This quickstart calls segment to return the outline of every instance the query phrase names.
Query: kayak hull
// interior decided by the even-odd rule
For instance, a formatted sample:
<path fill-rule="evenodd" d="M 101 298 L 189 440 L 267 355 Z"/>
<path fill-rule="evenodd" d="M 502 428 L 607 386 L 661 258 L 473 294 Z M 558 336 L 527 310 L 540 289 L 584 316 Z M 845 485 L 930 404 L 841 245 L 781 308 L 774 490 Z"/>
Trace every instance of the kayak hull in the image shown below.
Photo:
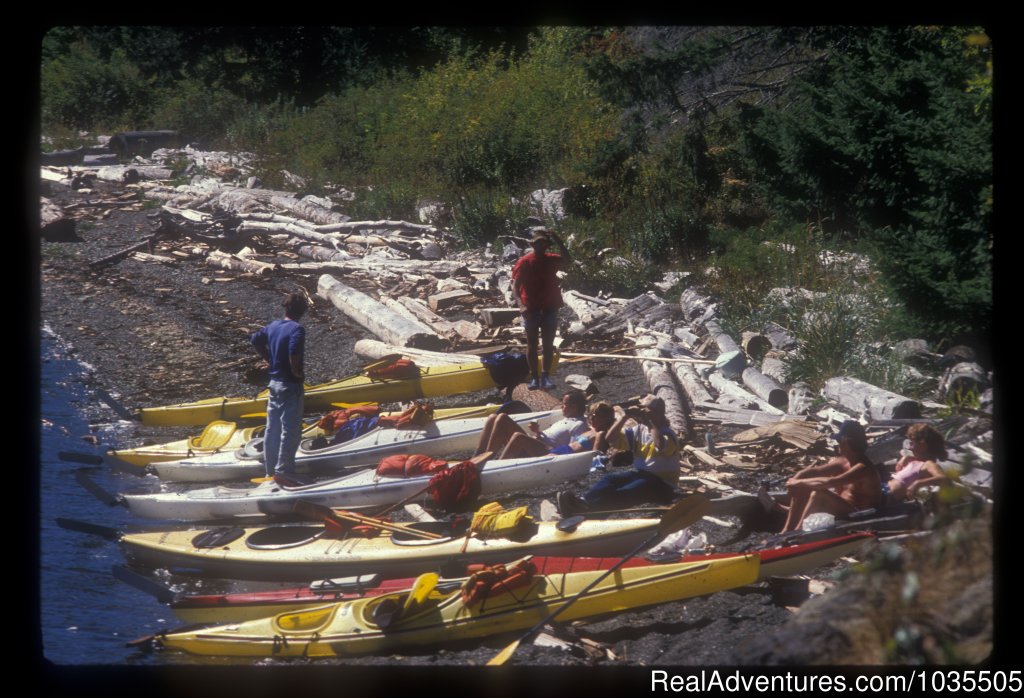
<path fill-rule="evenodd" d="M 378 477 L 372 468 L 334 479 L 291 488 L 269 480 L 257 487 L 239 488 L 220 486 L 187 491 L 137 495 L 125 494 L 122 499 L 134 514 L 146 518 L 186 521 L 200 521 L 290 513 L 293 503 L 301 499 L 325 506 L 354 509 L 389 505 L 425 491 L 431 476 L 404 478 Z M 592 452 L 581 452 L 571 454 L 487 461 L 480 472 L 481 496 L 485 497 L 550 485 L 580 478 L 588 473 L 592 462 Z"/>
<path fill-rule="evenodd" d="M 562 622 L 595 617 L 703 595 L 752 583 L 758 577 L 759 557 L 739 555 L 728 559 L 646 567 L 623 568 L 597 582 L 605 571 L 536 575 L 527 586 L 466 604 L 458 591 L 444 593 L 432 592 L 425 601 L 384 629 L 374 622 L 374 609 L 385 603 L 403 603 L 408 591 L 336 603 L 247 622 L 159 635 L 156 641 L 163 647 L 203 655 L 247 657 L 343 657 L 392 651 L 408 647 L 431 647 L 503 633 L 527 630 L 556 610 L 565 607 L 557 620 Z M 596 581 L 596 585 L 569 606 L 564 605 Z"/>
<path fill-rule="evenodd" d="M 390 593 L 409 588 L 414 582 L 413 578 L 380 579 L 380 574 L 324 581 L 320 583 L 267 591 L 193 595 L 175 600 L 168 606 L 182 622 L 208 624 L 246 621 L 334 602 Z M 862 533 L 807 544 L 752 551 L 761 561 L 758 580 L 802 574 L 834 562 L 841 557 L 858 553 L 868 542 L 876 540 L 872 534 Z M 608 569 L 622 558 L 613 557 L 532 557 L 532 561 L 540 573 L 549 574 Z M 679 562 L 693 562 L 727 557 L 737 553 L 695 554 L 682 556 Z M 624 563 L 624 567 L 659 565 L 642 557 L 634 557 Z M 465 577 L 441 581 L 440 587 L 461 585 Z"/>
<path fill-rule="evenodd" d="M 386 403 L 438 397 L 485 390 L 497 387 L 487 367 L 482 362 L 420 367 L 420 374 L 417 378 L 376 380 L 362 374 L 305 388 L 303 407 L 307 413 L 330 411 L 335 403 Z M 219 397 L 186 403 L 139 409 L 139 417 L 143 424 L 151 426 L 198 426 L 217 420 L 236 420 L 244 416 L 266 411 L 266 390 L 254 397 Z"/>
<path fill-rule="evenodd" d="M 164 531 L 125 534 L 121 538 L 122 549 L 133 563 L 149 567 L 185 569 L 232 579 L 271 581 L 303 581 L 318 578 L 376 573 L 386 577 L 412 575 L 460 560 L 489 564 L 508 562 L 527 555 L 554 556 L 595 556 L 622 555 L 635 548 L 657 531 L 659 520 L 654 519 L 583 521 L 574 532 L 561 532 L 550 522 L 538 523 L 532 534 L 514 539 L 466 537 L 459 531 L 439 539 L 424 539 L 396 536 L 330 538 L 322 525 L 277 525 L 245 528 L 237 539 L 216 547 L 198 547 L 192 543 L 208 530 Z M 429 525 L 420 524 L 420 529 L 429 530 Z"/>
<path fill-rule="evenodd" d="M 295 462 L 298 469 L 307 469 L 315 475 L 324 474 L 362 466 L 376 465 L 384 457 L 399 454 L 420 454 L 438 457 L 475 449 L 486 420 L 486 416 L 458 419 L 437 419 L 423 426 L 396 428 L 379 428 L 343 443 L 314 448 L 306 436 L 296 453 Z M 245 479 L 262 476 L 266 473 L 261 452 L 247 447 L 200 457 L 154 464 L 151 469 L 163 480 L 177 482 L 216 482 Z M 537 421 L 541 428 L 545 428 L 561 417 L 560 409 L 509 415 L 516 422 L 523 425 L 530 421 Z"/>

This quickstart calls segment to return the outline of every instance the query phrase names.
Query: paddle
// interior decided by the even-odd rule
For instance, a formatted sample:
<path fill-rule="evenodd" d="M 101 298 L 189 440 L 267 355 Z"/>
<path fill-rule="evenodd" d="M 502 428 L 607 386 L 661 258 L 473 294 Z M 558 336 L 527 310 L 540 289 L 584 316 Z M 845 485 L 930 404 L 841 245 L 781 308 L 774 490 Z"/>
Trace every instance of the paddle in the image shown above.
<path fill-rule="evenodd" d="M 437 585 L 439 578 L 437 574 L 432 572 L 419 575 L 406 595 L 403 603 L 399 605 L 396 597 L 385 599 L 374 608 L 372 616 L 374 621 L 383 631 L 393 625 L 410 610 L 418 606 L 430 593 Z"/>
<path fill-rule="evenodd" d="M 154 597 L 161 603 L 170 604 L 178 600 L 181 594 L 132 570 L 125 566 L 114 564 L 111 569 L 112 574 L 115 578 L 132 586 Z"/>
<path fill-rule="evenodd" d="M 61 461 L 79 463 L 94 466 L 107 465 L 115 471 L 128 473 L 138 477 L 144 477 L 149 473 L 146 468 L 124 464 L 119 461 L 115 458 L 108 458 L 99 455 L 80 452 L 66 451 L 59 451 L 58 457 Z"/>
<path fill-rule="evenodd" d="M 76 481 L 100 501 L 111 507 L 120 505 L 126 506 L 124 501 L 121 497 L 113 495 L 102 488 L 90 479 L 87 474 L 85 469 L 76 469 L 74 476 Z"/>
<path fill-rule="evenodd" d="M 95 535 L 113 541 L 118 541 L 122 534 L 117 530 L 113 528 L 76 520 L 57 517 L 56 522 L 60 528 L 68 530 Z"/>
<path fill-rule="evenodd" d="M 104 457 L 93 454 L 67 451 L 60 451 L 57 455 L 60 460 L 68 462 L 72 462 L 90 465 L 104 465 Z"/>
<path fill-rule="evenodd" d="M 487 663 L 488 666 L 499 666 L 507 662 L 522 643 L 539 631 L 548 623 L 552 621 L 563 611 L 622 566 L 632 557 L 658 540 L 699 520 L 709 508 L 709 500 L 702 495 L 692 495 L 668 509 L 661 517 L 657 531 L 624 556 L 618 562 L 596 578 L 581 591 L 563 604 L 504 649 Z"/>
<path fill-rule="evenodd" d="M 103 389 L 98 387 L 94 390 L 97 397 L 110 406 L 121 418 L 130 421 L 140 421 L 139 415 L 130 411 Z"/>
<path fill-rule="evenodd" d="M 319 520 L 330 520 L 339 523 L 343 521 L 367 525 L 394 532 L 402 533 L 425 539 L 440 539 L 446 537 L 439 534 L 419 530 L 406 526 L 384 522 L 374 518 L 364 516 L 351 512 L 338 512 L 328 507 L 305 500 L 295 500 L 292 508 L 294 512 Z"/>

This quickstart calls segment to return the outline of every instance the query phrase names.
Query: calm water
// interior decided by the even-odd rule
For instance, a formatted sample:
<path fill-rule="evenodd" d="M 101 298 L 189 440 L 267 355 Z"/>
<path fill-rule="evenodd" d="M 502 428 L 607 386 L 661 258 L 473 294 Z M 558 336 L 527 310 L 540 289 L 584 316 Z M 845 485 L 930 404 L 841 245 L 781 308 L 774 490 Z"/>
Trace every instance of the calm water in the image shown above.
<path fill-rule="evenodd" d="M 97 410 L 83 381 L 88 369 L 67 355 L 58 341 L 44 331 L 41 339 L 40 396 L 41 434 L 39 524 L 39 590 L 42 655 L 57 665 L 85 665 L 166 664 L 189 659 L 162 654 L 146 656 L 124 645 L 128 641 L 178 624 L 172 614 L 153 598 L 113 578 L 110 566 L 124 561 L 114 542 L 57 527 L 55 518 L 63 517 L 119 528 L 133 521 L 127 509 L 105 506 L 75 481 L 75 470 L 89 467 L 60 460 L 57 454 L 62 451 L 99 454 L 102 450 L 81 438 L 93 434 L 103 444 L 112 445 L 126 425 L 114 423 L 90 425 L 87 415 Z M 90 469 L 92 479 L 109 491 L 121 491 L 139 483 L 135 477 L 98 468 Z"/>

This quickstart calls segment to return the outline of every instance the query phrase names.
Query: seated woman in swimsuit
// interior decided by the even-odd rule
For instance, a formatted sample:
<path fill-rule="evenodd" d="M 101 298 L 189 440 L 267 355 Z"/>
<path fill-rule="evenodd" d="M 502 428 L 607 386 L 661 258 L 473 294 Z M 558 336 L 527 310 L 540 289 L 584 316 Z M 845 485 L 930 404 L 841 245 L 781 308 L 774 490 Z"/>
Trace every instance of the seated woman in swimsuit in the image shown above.
<path fill-rule="evenodd" d="M 936 461 L 947 457 L 943 436 L 931 425 L 920 423 L 911 426 L 906 433 L 911 444 L 912 454 L 904 456 L 897 462 L 892 478 L 888 483 L 890 498 L 894 501 L 901 501 L 905 499 L 913 499 L 916 492 L 923 487 L 944 483 L 950 480 Z"/>
<path fill-rule="evenodd" d="M 849 420 L 842 424 L 835 438 L 838 442 L 837 448 L 839 455 L 824 464 L 805 468 L 788 480 L 787 484 L 790 500 L 787 517 L 782 533 L 800 529 L 803 521 L 810 514 L 822 512 L 844 517 L 855 511 L 881 506 L 882 500 L 882 485 L 879 469 L 866 457 L 867 439 L 862 426 L 857 422 Z"/>
<path fill-rule="evenodd" d="M 613 407 L 605 402 L 599 402 L 592 407 L 587 418 L 587 430 L 572 436 L 568 443 L 554 444 L 547 440 L 543 439 L 539 430 L 534 430 L 535 423 L 529 425 L 535 436 L 529 436 L 521 432 L 512 435 L 498 457 L 502 459 L 531 457 L 549 454 L 560 455 L 593 450 L 604 451 L 607 447 L 605 432 L 615 420 Z"/>

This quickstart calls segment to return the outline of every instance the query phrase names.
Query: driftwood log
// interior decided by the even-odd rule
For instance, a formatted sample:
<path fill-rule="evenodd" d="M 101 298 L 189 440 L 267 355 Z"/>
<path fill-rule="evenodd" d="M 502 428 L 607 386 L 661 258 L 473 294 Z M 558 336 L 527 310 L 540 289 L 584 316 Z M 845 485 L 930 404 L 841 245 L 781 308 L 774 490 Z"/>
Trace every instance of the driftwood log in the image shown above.
<path fill-rule="evenodd" d="M 738 400 L 747 405 L 755 405 L 764 412 L 777 415 L 785 413 L 772 404 L 722 376 L 718 372 L 713 372 L 708 377 L 709 383 L 720 393 L 719 401 L 723 401 L 723 398 L 734 398 L 732 404 L 736 404 L 734 400 Z"/>
<path fill-rule="evenodd" d="M 787 391 L 772 379 L 753 367 L 748 367 L 742 371 L 741 378 L 744 385 L 760 398 L 766 401 L 772 406 L 783 410 L 788 402 Z"/>
<path fill-rule="evenodd" d="M 773 349 L 785 351 L 791 350 L 798 346 L 798 342 L 789 331 L 776 323 L 772 322 L 768 322 L 763 329 L 762 333 L 770 342 Z"/>
<path fill-rule="evenodd" d="M 763 359 L 761 363 L 761 372 L 766 376 L 780 383 L 786 383 L 786 366 L 783 360 L 777 355 L 770 354 Z"/>
<path fill-rule="evenodd" d="M 381 359 L 386 356 L 396 354 L 401 354 L 424 366 L 432 366 L 458 364 L 475 364 L 480 363 L 480 357 L 470 354 L 464 354 L 449 352 L 440 352 L 396 346 L 372 339 L 363 339 L 357 341 L 354 346 L 354 351 L 356 355 L 369 359 Z"/>
<path fill-rule="evenodd" d="M 447 349 L 450 343 L 421 323 L 415 322 L 390 310 L 384 305 L 365 294 L 347 286 L 328 274 L 324 274 L 318 280 L 318 295 L 329 300 L 339 309 L 373 334 L 387 342 L 399 346 L 439 351 Z"/>
<path fill-rule="evenodd" d="M 888 419 L 915 418 L 921 416 L 921 406 L 917 401 L 891 392 L 857 379 L 848 377 L 835 377 L 827 380 L 822 391 L 824 397 L 857 414 L 865 413 L 869 419 Z"/>
<path fill-rule="evenodd" d="M 70 241 L 76 238 L 75 232 L 76 224 L 74 219 L 66 217 L 62 208 L 48 199 L 41 197 L 40 206 L 40 233 L 43 239 L 53 241 Z"/>
<path fill-rule="evenodd" d="M 676 385 L 671 372 L 663 362 L 653 361 L 643 361 L 641 365 L 651 394 L 662 399 L 665 404 L 665 415 L 674 432 L 681 437 L 692 438 L 693 428 L 689 405 L 685 396 L 681 394 Z M 660 351 L 653 347 L 645 347 L 636 349 L 636 355 L 644 357 L 660 357 Z"/>
<path fill-rule="evenodd" d="M 708 329 L 709 335 L 713 340 L 717 346 L 720 354 L 741 351 L 741 347 L 722 329 L 717 320 L 712 318 L 705 321 L 703 325 Z"/>
<path fill-rule="evenodd" d="M 985 371 L 979 364 L 971 362 L 960 362 L 947 369 L 939 381 L 939 396 L 956 395 L 964 397 L 971 393 L 979 395 L 990 385 Z"/>
<path fill-rule="evenodd" d="M 713 315 L 717 308 L 717 304 L 709 297 L 701 294 L 694 289 L 688 288 L 681 293 L 680 300 L 680 306 L 683 312 L 683 317 L 688 321 L 696 321 L 701 323 L 705 320 Z"/>
<path fill-rule="evenodd" d="M 808 413 L 812 408 L 815 396 L 806 383 L 802 382 L 797 382 L 790 386 L 788 397 L 788 408 L 789 412 L 799 414 Z"/>
<path fill-rule="evenodd" d="M 269 274 L 275 270 L 275 265 L 257 261 L 244 259 L 225 253 L 215 250 L 211 250 L 206 257 L 206 263 L 212 266 L 230 270 L 259 275 L 264 275 Z"/>

